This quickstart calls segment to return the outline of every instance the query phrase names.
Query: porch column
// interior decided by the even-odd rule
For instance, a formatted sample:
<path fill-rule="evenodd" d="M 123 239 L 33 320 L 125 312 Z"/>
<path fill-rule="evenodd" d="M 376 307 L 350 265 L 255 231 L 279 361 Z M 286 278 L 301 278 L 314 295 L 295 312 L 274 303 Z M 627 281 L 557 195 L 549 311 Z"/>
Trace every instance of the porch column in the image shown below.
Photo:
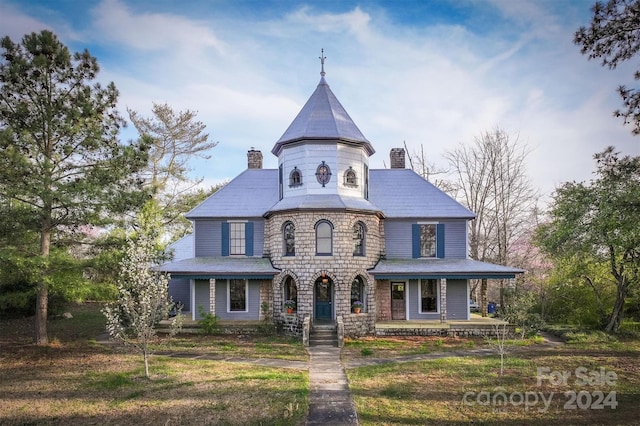
<path fill-rule="evenodd" d="M 212 315 L 216 315 L 215 308 L 215 288 L 216 280 L 214 279 L 209 279 L 209 301 L 210 305 L 209 307 L 209 311 Z"/>
<path fill-rule="evenodd" d="M 440 317 L 441 323 L 445 323 L 447 318 L 446 299 L 446 293 L 447 281 L 445 278 L 441 278 L 443 279 L 440 279 Z"/>

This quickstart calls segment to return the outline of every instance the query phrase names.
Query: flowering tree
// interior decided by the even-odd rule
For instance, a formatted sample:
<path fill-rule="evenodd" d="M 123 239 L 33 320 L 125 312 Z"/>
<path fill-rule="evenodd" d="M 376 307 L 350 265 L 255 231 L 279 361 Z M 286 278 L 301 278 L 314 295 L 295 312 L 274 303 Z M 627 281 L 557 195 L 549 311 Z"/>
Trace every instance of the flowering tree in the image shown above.
<path fill-rule="evenodd" d="M 169 313 L 175 306 L 168 294 L 169 275 L 152 270 L 158 258 L 158 253 L 154 239 L 147 234 L 140 234 L 136 240 L 128 240 L 124 257 L 120 264 L 118 287 L 119 296 L 116 301 L 106 306 L 103 311 L 107 319 L 107 330 L 111 337 L 124 343 L 135 347 L 143 354 L 145 370 L 145 376 L 149 379 L 148 357 L 150 353 L 149 346 L 157 337 L 156 327 L 162 319 L 167 318 Z M 179 306 L 177 314 L 171 321 L 171 336 L 181 329 L 182 317 Z"/>

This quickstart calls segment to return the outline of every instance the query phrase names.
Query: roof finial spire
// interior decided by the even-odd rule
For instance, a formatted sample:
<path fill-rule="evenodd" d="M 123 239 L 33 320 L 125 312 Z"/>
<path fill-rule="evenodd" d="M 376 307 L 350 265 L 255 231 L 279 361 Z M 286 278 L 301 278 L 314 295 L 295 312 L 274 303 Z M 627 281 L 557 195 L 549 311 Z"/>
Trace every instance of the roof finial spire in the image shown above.
<path fill-rule="evenodd" d="M 323 78 L 325 75 L 324 66 L 324 62 L 326 58 L 324 55 L 324 50 L 322 47 L 321 51 L 321 55 L 319 58 L 321 62 L 321 72 L 320 74 Z"/>

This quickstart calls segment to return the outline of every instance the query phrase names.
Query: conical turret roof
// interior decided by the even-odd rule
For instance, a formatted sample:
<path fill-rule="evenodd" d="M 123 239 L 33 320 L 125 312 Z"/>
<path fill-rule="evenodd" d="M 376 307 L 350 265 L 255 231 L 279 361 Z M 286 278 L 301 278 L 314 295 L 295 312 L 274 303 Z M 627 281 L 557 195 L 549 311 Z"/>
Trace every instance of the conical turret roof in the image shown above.
<path fill-rule="evenodd" d="M 331 90 L 323 75 L 316 89 L 299 113 L 272 149 L 273 155 L 279 155 L 284 145 L 304 140 L 336 140 L 361 145 L 367 150 L 368 155 L 372 155 L 375 151 L 369 142 L 358 128 Z"/>

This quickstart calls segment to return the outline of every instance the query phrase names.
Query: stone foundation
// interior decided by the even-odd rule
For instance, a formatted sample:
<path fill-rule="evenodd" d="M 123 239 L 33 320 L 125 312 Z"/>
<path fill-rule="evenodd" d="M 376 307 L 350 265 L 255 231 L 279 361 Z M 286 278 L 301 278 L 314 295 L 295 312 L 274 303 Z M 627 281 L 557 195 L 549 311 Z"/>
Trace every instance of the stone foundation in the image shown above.
<path fill-rule="evenodd" d="M 492 325 L 451 325 L 443 324 L 442 326 L 409 328 L 407 327 L 389 328 L 387 327 L 375 329 L 375 335 L 380 337 L 387 336 L 429 336 L 452 337 L 477 337 L 496 338 L 496 328 Z M 515 330 L 515 325 L 510 324 L 506 326 L 506 332 L 509 339 L 517 337 Z M 498 332 L 503 330 L 501 325 Z"/>
<path fill-rule="evenodd" d="M 344 326 L 344 332 L 346 337 L 360 337 L 374 334 L 375 330 L 375 314 L 363 313 L 358 314 L 350 314 L 342 315 L 342 319 Z"/>

